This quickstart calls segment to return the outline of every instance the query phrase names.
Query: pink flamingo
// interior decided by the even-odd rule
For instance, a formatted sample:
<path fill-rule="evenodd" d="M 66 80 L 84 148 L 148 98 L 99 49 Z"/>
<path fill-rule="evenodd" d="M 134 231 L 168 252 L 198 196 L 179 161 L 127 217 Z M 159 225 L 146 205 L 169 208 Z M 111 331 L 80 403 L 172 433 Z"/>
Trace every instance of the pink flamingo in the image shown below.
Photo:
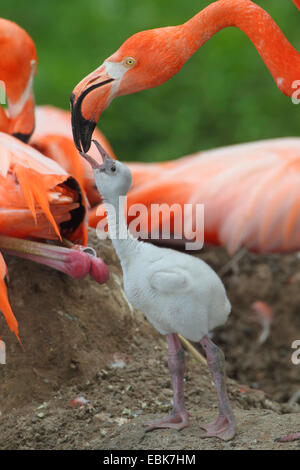
<path fill-rule="evenodd" d="M 182 245 L 186 243 L 184 235 L 190 238 L 188 233 L 183 233 L 184 222 L 196 233 L 194 214 L 184 214 L 185 205 L 204 204 L 205 217 L 204 232 L 204 242 L 225 246 L 231 255 L 244 246 L 253 253 L 280 253 L 300 250 L 300 197 L 299 193 L 300 179 L 300 138 L 282 138 L 235 145 L 200 152 L 174 161 L 159 163 L 129 163 L 133 178 L 133 184 L 127 198 L 129 224 L 138 216 L 140 232 L 143 238 L 150 238 L 150 233 L 158 233 L 164 238 L 170 227 L 172 238 L 172 244 Z M 164 212 L 160 219 L 151 210 L 154 204 L 165 204 L 170 208 L 175 204 L 181 207 L 179 228 L 174 224 L 170 210 Z M 94 228 L 103 219 L 104 211 L 98 206 L 90 210 L 89 223 Z M 144 213 L 135 215 L 134 207 L 141 203 L 148 209 Z M 198 230 L 204 229 L 199 225 Z M 200 239 L 200 234 L 195 234 Z M 165 238 L 164 244 L 168 243 Z"/>

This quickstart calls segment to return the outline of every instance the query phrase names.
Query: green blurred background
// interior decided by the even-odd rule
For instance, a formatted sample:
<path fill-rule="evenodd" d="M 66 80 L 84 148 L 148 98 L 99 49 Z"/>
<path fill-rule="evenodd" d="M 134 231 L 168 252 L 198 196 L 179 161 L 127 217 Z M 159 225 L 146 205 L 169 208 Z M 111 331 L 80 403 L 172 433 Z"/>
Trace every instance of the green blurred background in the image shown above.
<path fill-rule="evenodd" d="M 247 37 L 238 30 L 231 28 L 219 33 L 194 55 L 177 76 L 158 88 L 116 99 L 101 117 L 99 126 L 108 138 L 119 157 L 124 160 L 167 160 L 200 150 L 240 142 L 298 134 L 300 115 L 300 106 L 292 105 L 291 100 L 279 92 L 265 66 Z M 35 86 L 37 104 L 51 104 L 68 109 L 71 91 L 78 81 L 103 62 L 105 58 L 113 53 L 127 37 L 140 30 L 183 23 L 211 2 L 206 0 L 77 0 L 69 1 L 47 0 L 1 0 L 1 16 L 16 21 L 33 37 L 38 51 L 39 63 Z M 291 0 L 257 0 L 256 2 L 268 11 L 280 26 L 292 44 L 300 51 L 300 15 Z"/>

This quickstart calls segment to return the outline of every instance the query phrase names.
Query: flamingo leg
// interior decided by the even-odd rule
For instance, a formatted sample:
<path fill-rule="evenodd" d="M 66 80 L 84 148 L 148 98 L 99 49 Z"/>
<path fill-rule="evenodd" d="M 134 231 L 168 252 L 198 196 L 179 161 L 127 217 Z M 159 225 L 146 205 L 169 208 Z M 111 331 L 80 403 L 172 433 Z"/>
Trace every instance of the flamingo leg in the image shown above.
<path fill-rule="evenodd" d="M 177 334 L 168 334 L 166 337 L 168 344 L 168 366 L 172 377 L 173 393 L 173 409 L 170 415 L 166 417 L 147 424 L 146 432 L 159 428 L 170 428 L 180 430 L 189 425 L 189 413 L 185 410 L 184 403 L 184 373 L 185 369 L 184 358 L 184 352 L 179 340 Z"/>
<path fill-rule="evenodd" d="M 88 253 L 87 249 L 73 245 L 73 248 L 67 248 L 65 247 L 10 237 L 0 236 L 0 247 L 3 252 L 39 263 L 51 267 L 64 273 L 76 279 L 81 279 L 90 273 L 94 279 L 101 284 L 107 281 L 109 274 L 108 268 L 102 259 L 96 257 Z"/>
<path fill-rule="evenodd" d="M 200 343 L 205 351 L 209 368 L 216 387 L 219 403 L 219 415 L 216 421 L 210 424 L 200 426 L 207 431 L 206 437 L 217 437 L 224 440 L 229 440 L 234 437 L 236 430 L 235 419 L 229 400 L 226 387 L 225 361 L 223 352 L 210 340 L 208 336 L 204 336 Z"/>

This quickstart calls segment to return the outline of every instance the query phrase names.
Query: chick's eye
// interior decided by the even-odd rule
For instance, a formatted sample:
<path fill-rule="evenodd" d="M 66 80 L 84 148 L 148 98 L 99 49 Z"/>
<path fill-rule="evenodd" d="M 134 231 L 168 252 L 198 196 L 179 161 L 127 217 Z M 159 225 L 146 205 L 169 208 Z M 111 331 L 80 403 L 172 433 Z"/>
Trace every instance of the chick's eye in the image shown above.
<path fill-rule="evenodd" d="M 133 67 L 136 63 L 136 59 L 132 57 L 128 57 L 124 59 L 123 60 L 123 65 L 128 68 L 129 68 Z"/>
<path fill-rule="evenodd" d="M 111 172 L 115 172 L 116 171 L 116 167 L 114 166 L 111 167 Z"/>

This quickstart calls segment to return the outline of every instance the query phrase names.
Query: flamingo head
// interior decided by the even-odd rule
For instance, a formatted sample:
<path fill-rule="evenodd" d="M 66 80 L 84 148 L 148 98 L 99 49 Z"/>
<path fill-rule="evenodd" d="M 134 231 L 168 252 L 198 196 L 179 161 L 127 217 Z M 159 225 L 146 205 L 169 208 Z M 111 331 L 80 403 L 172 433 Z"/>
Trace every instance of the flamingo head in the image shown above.
<path fill-rule="evenodd" d="M 179 71 L 190 56 L 190 46 L 187 42 L 185 48 L 181 28 L 177 26 L 149 30 L 140 32 L 127 39 L 115 53 L 104 61 L 102 65 L 87 76 L 77 85 L 73 91 L 71 98 L 72 121 L 73 137 L 78 150 L 89 151 L 93 131 L 101 114 L 109 105 L 115 97 L 134 93 L 146 89 L 156 87 L 168 80 Z"/>
<path fill-rule="evenodd" d="M 33 83 L 36 70 L 37 60 L 36 48 L 32 39 L 23 29 L 16 24 L 8 20 L 0 19 L 0 61 L 1 65 L 0 78 L 0 104 L 8 104 L 6 109 L 0 108 L 0 130 L 11 134 L 25 142 L 28 141 L 34 129 L 34 106 Z"/>

